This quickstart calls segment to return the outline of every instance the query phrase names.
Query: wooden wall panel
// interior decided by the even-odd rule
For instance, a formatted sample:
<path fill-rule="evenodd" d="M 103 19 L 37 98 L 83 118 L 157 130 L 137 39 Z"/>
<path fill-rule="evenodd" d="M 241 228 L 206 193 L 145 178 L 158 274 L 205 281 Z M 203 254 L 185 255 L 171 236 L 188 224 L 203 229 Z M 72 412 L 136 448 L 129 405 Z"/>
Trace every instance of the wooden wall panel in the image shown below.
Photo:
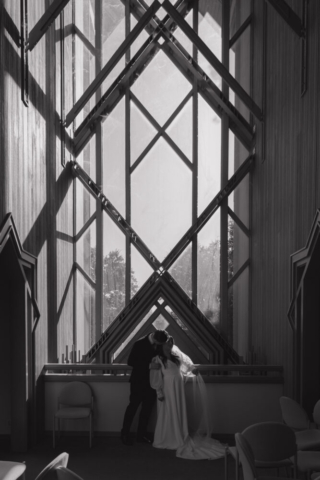
<path fill-rule="evenodd" d="M 319 168 L 319 34 L 320 4 L 316 0 L 310 0 L 308 8 L 309 21 L 308 36 L 308 90 L 302 98 L 300 92 L 301 57 L 300 52 L 300 40 L 273 8 L 263 2 L 254 2 L 254 49 L 253 96 L 257 102 L 262 101 L 265 87 L 265 125 L 257 123 L 256 166 L 253 175 L 252 250 L 252 344 L 255 350 L 260 350 L 267 363 L 284 365 L 286 375 L 286 390 L 289 395 L 292 390 L 292 333 L 287 317 L 287 312 L 290 301 L 290 255 L 304 246 L 319 202 L 318 174 Z M 266 13 L 266 53 L 265 72 L 263 72 L 263 17 Z M 286 1 L 301 18 L 302 1 Z"/>
<path fill-rule="evenodd" d="M 58 356 L 58 338 L 72 345 L 73 324 L 72 277 L 70 282 L 73 258 L 72 239 L 72 179 L 71 172 L 61 166 L 60 85 L 60 56 L 55 53 L 59 51 L 59 19 L 55 22 L 29 55 L 29 107 L 25 106 L 21 100 L 21 65 L 20 52 L 15 33 L 20 34 L 20 0 L 4 0 L 1 4 L 1 66 L 0 81 L 1 95 L 4 100 L 0 105 L 1 117 L 1 138 L 3 142 L 1 149 L 1 173 L 6 174 L 0 178 L 1 202 L 0 213 L 2 218 L 6 213 L 12 212 L 23 246 L 28 251 L 38 257 L 38 301 L 41 315 L 35 335 L 36 351 L 36 375 L 40 373 L 43 363 L 49 361 L 56 361 Z M 28 2 L 29 32 L 49 5 L 49 0 L 40 0 L 36 2 Z"/>

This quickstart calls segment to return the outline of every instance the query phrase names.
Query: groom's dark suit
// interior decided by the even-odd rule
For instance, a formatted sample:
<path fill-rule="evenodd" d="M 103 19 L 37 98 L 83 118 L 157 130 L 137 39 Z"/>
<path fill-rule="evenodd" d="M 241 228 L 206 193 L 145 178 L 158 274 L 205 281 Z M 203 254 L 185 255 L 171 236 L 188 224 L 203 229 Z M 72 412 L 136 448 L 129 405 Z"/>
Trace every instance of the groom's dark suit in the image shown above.
<path fill-rule="evenodd" d="M 128 365 L 133 366 L 130 381 L 130 402 L 125 413 L 122 431 L 122 435 L 128 436 L 133 419 L 140 404 L 141 404 L 141 410 L 139 418 L 137 437 L 140 438 L 144 437 L 147 431 L 148 421 L 156 398 L 156 394 L 155 390 L 151 388 L 149 377 L 149 365 L 155 355 L 155 350 L 149 339 L 149 335 L 148 335 L 138 340 L 134 345 L 128 358 Z"/>

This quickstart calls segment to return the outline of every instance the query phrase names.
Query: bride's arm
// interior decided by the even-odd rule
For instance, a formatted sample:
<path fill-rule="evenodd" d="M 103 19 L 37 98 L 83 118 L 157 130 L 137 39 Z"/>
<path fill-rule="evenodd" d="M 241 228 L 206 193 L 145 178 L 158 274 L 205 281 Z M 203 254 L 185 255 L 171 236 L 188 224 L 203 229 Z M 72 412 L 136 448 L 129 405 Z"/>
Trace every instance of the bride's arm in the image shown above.
<path fill-rule="evenodd" d="M 174 346 L 172 352 L 177 355 L 180 361 L 180 370 L 184 377 L 196 375 L 199 373 L 197 369 L 195 364 L 194 364 L 189 356 L 184 353 L 175 345 Z"/>
<path fill-rule="evenodd" d="M 150 384 L 152 388 L 156 390 L 156 392 L 158 400 L 162 401 L 164 400 L 163 389 L 163 378 L 161 368 L 157 369 L 151 369 L 150 372 Z M 152 359 L 153 364 L 154 363 L 158 363 L 161 367 L 161 362 L 158 356 Z"/>

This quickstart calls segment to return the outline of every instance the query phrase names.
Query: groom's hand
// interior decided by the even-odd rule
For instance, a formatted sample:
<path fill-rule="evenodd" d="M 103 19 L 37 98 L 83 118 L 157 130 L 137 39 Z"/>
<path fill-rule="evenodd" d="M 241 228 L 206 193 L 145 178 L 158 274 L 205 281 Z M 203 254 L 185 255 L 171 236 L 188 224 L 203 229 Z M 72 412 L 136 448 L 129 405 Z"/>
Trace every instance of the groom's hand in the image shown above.
<path fill-rule="evenodd" d="M 151 365 L 149 366 L 150 370 L 157 370 L 161 368 L 161 365 L 158 363 L 153 362 L 149 364 Z"/>

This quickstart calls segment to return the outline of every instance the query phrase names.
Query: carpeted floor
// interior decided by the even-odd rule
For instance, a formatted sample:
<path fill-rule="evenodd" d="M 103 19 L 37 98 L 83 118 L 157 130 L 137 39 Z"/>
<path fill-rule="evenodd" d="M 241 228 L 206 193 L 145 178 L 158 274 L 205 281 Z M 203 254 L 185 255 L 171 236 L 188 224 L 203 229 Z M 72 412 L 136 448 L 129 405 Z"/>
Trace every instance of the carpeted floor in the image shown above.
<path fill-rule="evenodd" d="M 176 458 L 174 451 L 156 449 L 147 444 L 136 444 L 132 446 L 124 446 L 118 437 L 94 437 L 93 446 L 89 449 L 88 437 L 65 436 L 60 438 L 55 449 L 52 448 L 51 438 L 47 437 L 43 442 L 26 453 L 19 453 L 1 452 L 0 460 L 25 461 L 27 466 L 26 475 L 26 480 L 34 480 L 43 468 L 60 453 L 65 452 L 70 454 L 68 467 L 85 480 L 203 480 L 225 480 L 224 459 L 212 461 L 205 460 L 195 461 Z M 228 480 L 235 480 L 234 460 L 228 457 Z"/>

